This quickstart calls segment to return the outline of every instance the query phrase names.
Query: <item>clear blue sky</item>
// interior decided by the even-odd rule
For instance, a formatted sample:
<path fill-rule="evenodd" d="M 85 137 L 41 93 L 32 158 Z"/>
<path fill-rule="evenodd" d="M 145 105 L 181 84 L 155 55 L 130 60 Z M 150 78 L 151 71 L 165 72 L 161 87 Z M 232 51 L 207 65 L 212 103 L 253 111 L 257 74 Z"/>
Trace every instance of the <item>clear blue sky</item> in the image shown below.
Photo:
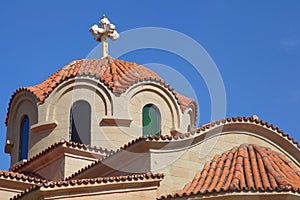
<path fill-rule="evenodd" d="M 299 114 L 300 110 L 300 11 L 300 1 L 294 0 L 271 1 L 215 0 L 174 1 L 168 0 L 160 1 L 156 0 L 148 1 L 72 1 L 68 0 L 62 1 L 2 1 L 0 10 L 1 66 L 2 75 L 0 87 L 0 117 L 4 120 L 11 95 L 17 88 L 37 84 L 72 60 L 86 57 L 96 44 L 88 31 L 89 27 L 100 19 L 103 13 L 108 15 L 112 22 L 116 24 L 119 32 L 135 28 L 151 26 L 169 28 L 188 35 L 202 45 L 210 55 L 218 67 L 224 82 L 227 98 L 227 117 L 238 116 L 250 116 L 257 113 L 259 118 L 274 124 L 291 135 L 300 142 Z M 178 68 L 184 66 L 187 62 L 167 52 L 150 50 L 131 52 L 126 58 L 139 63 L 155 62 Z M 196 89 L 201 115 L 199 124 L 209 122 L 210 104 L 210 97 L 202 79 L 191 81 Z M 4 153 L 4 148 L 6 129 L 4 122 L 0 124 L 0 169 L 9 169 L 9 156 Z"/>

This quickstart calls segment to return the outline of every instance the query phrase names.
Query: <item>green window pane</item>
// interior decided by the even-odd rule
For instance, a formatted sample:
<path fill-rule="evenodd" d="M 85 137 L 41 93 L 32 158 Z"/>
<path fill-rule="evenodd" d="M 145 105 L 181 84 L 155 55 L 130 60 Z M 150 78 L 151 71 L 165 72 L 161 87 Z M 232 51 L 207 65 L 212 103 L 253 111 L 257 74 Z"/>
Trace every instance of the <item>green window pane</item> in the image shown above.
<path fill-rule="evenodd" d="M 143 109 L 143 135 L 160 135 L 161 124 L 160 124 L 161 122 L 159 110 L 153 105 L 146 105 Z"/>

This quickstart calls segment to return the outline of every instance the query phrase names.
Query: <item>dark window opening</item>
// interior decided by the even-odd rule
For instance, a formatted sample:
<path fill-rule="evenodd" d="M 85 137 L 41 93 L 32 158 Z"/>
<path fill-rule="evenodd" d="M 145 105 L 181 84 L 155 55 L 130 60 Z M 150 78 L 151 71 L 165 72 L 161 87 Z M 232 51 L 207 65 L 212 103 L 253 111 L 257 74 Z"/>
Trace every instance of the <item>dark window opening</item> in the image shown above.
<path fill-rule="evenodd" d="M 28 158 L 28 143 L 29 139 L 30 123 L 28 116 L 25 116 L 22 121 L 21 123 L 20 130 L 20 136 L 19 153 L 19 161 Z"/>
<path fill-rule="evenodd" d="M 81 100 L 76 102 L 75 102 L 72 107 L 70 113 L 70 136 L 69 140 L 71 141 L 89 145 L 91 144 L 91 108 L 88 102 Z"/>

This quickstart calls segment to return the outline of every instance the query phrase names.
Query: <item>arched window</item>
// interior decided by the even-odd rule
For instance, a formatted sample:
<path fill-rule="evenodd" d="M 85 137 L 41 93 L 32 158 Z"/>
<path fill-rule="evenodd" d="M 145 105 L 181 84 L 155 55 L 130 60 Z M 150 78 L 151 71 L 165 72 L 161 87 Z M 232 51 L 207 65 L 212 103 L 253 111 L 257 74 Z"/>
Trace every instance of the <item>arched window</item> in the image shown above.
<path fill-rule="evenodd" d="M 91 143 L 91 108 L 88 102 L 81 100 L 76 102 L 75 102 L 72 107 L 70 113 L 70 129 L 69 140 L 71 141 L 90 145 Z"/>
<path fill-rule="evenodd" d="M 143 135 L 160 135 L 161 129 L 161 118 L 160 113 L 157 107 L 151 104 L 149 104 L 143 107 L 143 117 L 142 121 L 143 125 Z"/>
<path fill-rule="evenodd" d="M 28 116 L 24 116 L 24 117 L 21 123 L 20 130 L 20 135 L 19 152 L 19 161 L 28 158 L 28 144 L 29 138 L 30 122 Z"/>

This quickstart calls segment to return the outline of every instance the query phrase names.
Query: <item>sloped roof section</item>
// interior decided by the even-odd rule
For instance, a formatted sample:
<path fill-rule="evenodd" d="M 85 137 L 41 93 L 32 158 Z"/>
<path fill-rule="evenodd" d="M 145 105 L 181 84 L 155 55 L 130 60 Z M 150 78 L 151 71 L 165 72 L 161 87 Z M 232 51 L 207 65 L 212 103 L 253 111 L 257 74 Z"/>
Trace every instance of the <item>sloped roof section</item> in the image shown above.
<path fill-rule="evenodd" d="M 10 171 L 0 170 L 0 178 L 12 180 L 23 182 L 27 182 L 35 184 L 45 182 L 47 181 L 39 178 L 38 178 L 30 176 L 25 175 L 25 174 L 13 172 Z"/>
<path fill-rule="evenodd" d="M 150 135 L 142 137 L 137 138 L 129 142 L 113 152 L 108 154 L 104 157 L 95 162 L 94 162 L 87 166 L 74 173 L 69 177 L 66 178 L 67 180 L 76 178 L 80 174 L 95 167 L 100 164 L 105 160 L 114 156 L 123 150 L 126 150 L 133 145 L 139 143 L 147 141 L 158 142 L 165 142 L 184 141 L 187 139 L 192 139 L 205 133 L 210 130 L 219 126 L 223 126 L 227 124 L 242 123 L 248 124 L 252 124 L 274 131 L 274 134 L 278 134 L 281 137 L 300 150 L 300 144 L 289 135 L 279 128 L 265 121 L 256 119 L 252 116 L 250 117 L 233 117 L 215 121 L 202 125 L 194 130 L 183 134 L 173 135 L 160 135 L 158 136 L 154 135 Z"/>
<path fill-rule="evenodd" d="M 244 116 L 241 116 L 237 117 L 232 117 L 214 121 L 202 125 L 194 130 L 190 131 L 190 132 L 178 134 L 171 137 L 167 136 L 156 136 L 149 139 L 154 140 L 182 140 L 195 137 L 195 136 L 200 135 L 208 131 L 218 127 L 223 126 L 230 124 L 236 124 L 240 123 L 247 124 L 251 124 L 266 128 L 272 131 L 288 141 L 293 145 L 297 146 L 298 149 L 300 149 L 300 144 L 290 135 L 284 131 L 272 124 L 262 120 L 258 119 L 256 119 L 252 116 L 248 117 Z"/>
<path fill-rule="evenodd" d="M 101 185 L 117 183 L 121 183 L 140 182 L 148 180 L 155 180 L 159 181 L 163 180 L 164 176 L 164 174 L 160 173 L 153 173 L 149 172 L 149 173 L 142 174 L 138 174 L 123 176 L 102 177 L 85 179 L 69 180 L 50 181 L 42 182 L 44 183 L 34 185 L 25 190 L 21 193 L 16 195 L 12 198 L 10 199 L 18 199 L 31 192 L 40 188 L 49 188 L 73 186 L 88 185 L 97 185 L 101 184 Z"/>
<path fill-rule="evenodd" d="M 182 190 L 169 194 L 162 195 L 159 199 L 164 199 L 196 195 L 217 194 L 221 192 L 252 191 L 260 192 L 267 191 L 271 192 L 280 191 L 291 191 L 300 193 L 300 173 L 293 163 L 288 158 L 282 154 L 272 150 L 270 148 L 252 144 L 245 144 L 235 147 L 230 150 L 225 152 L 221 155 L 216 155 L 211 161 L 206 163 L 201 171 L 196 174 L 192 182 L 186 184 Z"/>
<path fill-rule="evenodd" d="M 87 145 L 75 142 L 62 140 L 63 141 L 57 142 L 55 143 L 45 149 L 41 152 L 25 161 L 11 168 L 10 171 L 15 172 L 22 169 L 24 167 L 29 165 L 34 161 L 44 156 L 53 150 L 61 146 L 64 146 L 68 148 L 78 149 L 96 153 L 97 152 L 106 155 L 113 153 L 115 152 L 112 150 L 107 150 L 109 149 L 93 146 Z"/>
<path fill-rule="evenodd" d="M 18 93 L 22 91 L 27 91 L 33 94 L 37 99 L 39 103 L 43 103 L 45 100 L 58 85 L 67 79 L 79 76 L 86 76 L 93 77 L 104 83 L 116 96 L 120 96 L 124 92 L 131 86 L 139 82 L 146 81 L 152 81 L 161 84 L 169 90 L 173 94 L 177 101 L 183 113 L 188 106 L 188 105 L 195 101 L 192 99 L 183 96 L 178 93 L 166 83 L 163 79 L 150 69 L 138 64 L 133 62 L 129 62 L 112 58 L 109 56 L 104 58 L 98 59 L 81 59 L 71 62 L 50 76 L 44 81 L 38 85 L 27 87 L 21 88 L 15 91 L 12 96 L 10 101 L 8 110 L 10 109 L 10 105 L 14 96 Z M 8 117 L 6 117 L 5 122 L 7 122 Z"/>

